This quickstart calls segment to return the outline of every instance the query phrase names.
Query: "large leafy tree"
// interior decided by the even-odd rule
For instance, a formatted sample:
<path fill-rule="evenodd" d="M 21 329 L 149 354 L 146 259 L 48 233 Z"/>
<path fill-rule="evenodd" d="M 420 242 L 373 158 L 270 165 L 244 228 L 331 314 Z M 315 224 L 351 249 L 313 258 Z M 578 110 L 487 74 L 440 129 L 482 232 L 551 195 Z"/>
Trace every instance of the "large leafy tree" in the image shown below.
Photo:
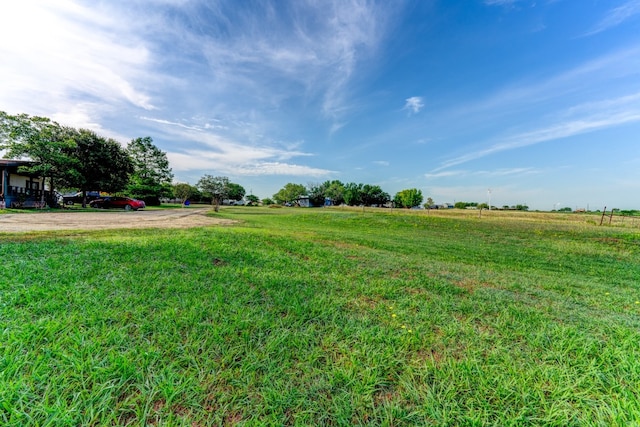
<path fill-rule="evenodd" d="M 129 182 L 130 175 L 133 171 L 133 163 L 127 151 L 115 140 L 102 137 L 89 130 L 82 129 L 73 132 L 73 138 L 76 146 L 71 150 L 71 155 L 79 161 L 78 174 L 67 178 L 66 185 L 80 189 L 83 193 L 83 206 L 86 206 L 86 192 L 92 190 L 111 192 L 118 192 L 123 190 Z"/>
<path fill-rule="evenodd" d="M 399 192 L 395 195 L 394 199 L 394 203 L 399 207 L 410 208 L 415 207 L 421 205 L 423 200 L 423 196 L 421 190 L 413 188 L 414 189 L 406 189 Z"/>
<path fill-rule="evenodd" d="M 127 191 L 131 196 L 144 200 L 148 205 L 160 205 L 160 197 L 172 194 L 171 183 L 173 176 L 166 153 L 162 151 L 153 144 L 152 137 L 146 137 L 133 139 L 127 146 L 127 150 L 133 162 L 133 172 L 131 176 Z"/>
<path fill-rule="evenodd" d="M 326 187 L 325 183 L 321 184 L 315 183 L 309 183 L 308 186 L 308 194 L 311 205 L 316 206 L 323 206 L 325 201 L 325 197 L 327 187 Z"/>
<path fill-rule="evenodd" d="M 294 203 L 302 196 L 307 196 L 307 190 L 304 185 L 291 183 L 287 183 L 286 185 L 275 194 L 273 195 L 273 199 L 280 204 L 290 203 Z"/>
<path fill-rule="evenodd" d="M 228 198 L 229 188 L 229 179 L 225 176 L 214 176 L 207 174 L 200 179 L 196 185 L 201 192 L 206 196 L 211 198 L 211 202 L 214 206 L 215 211 L 218 212 L 223 199 Z"/>
<path fill-rule="evenodd" d="M 430 197 L 428 197 L 426 202 L 425 204 L 425 208 L 430 208 L 430 207 L 435 205 L 435 204 L 434 200 Z"/>
<path fill-rule="evenodd" d="M 228 187 L 228 191 L 227 198 L 231 200 L 239 201 L 243 199 L 246 193 L 245 189 L 239 184 L 229 182 Z"/>
<path fill-rule="evenodd" d="M 71 155 L 70 151 L 76 146 L 72 136 L 72 129 L 61 126 L 48 118 L 25 115 L 27 114 L 11 115 L 0 111 L 0 149 L 6 150 L 5 157 L 16 158 L 27 158 L 33 162 L 30 166 L 22 167 L 22 172 L 50 179 L 50 189 L 55 188 L 58 182 L 78 175 L 79 161 Z M 44 191 L 41 199 L 44 201 Z"/>
<path fill-rule="evenodd" d="M 184 207 L 186 202 L 191 196 L 197 192 L 197 189 L 191 185 L 187 183 L 178 183 L 173 186 L 173 190 L 175 197 L 181 200 L 182 207 Z"/>
<path fill-rule="evenodd" d="M 343 197 L 346 204 L 350 206 L 354 206 L 362 204 L 362 192 L 363 184 L 349 183 L 344 186 L 344 190 Z"/>
<path fill-rule="evenodd" d="M 246 196 L 247 201 L 250 202 L 247 204 L 252 205 L 256 205 L 258 204 L 260 200 L 259 200 L 258 196 L 251 194 L 250 194 Z"/>
<path fill-rule="evenodd" d="M 325 186 L 325 196 L 332 200 L 331 201 L 333 205 L 340 205 L 345 201 L 344 197 L 345 189 L 345 185 L 341 181 L 337 180 L 332 181 L 327 181 L 322 185 Z"/>
<path fill-rule="evenodd" d="M 365 184 L 362 188 L 361 195 L 362 203 L 367 206 L 376 205 L 383 205 L 387 203 L 390 199 L 389 194 L 383 191 L 379 185 L 373 185 Z"/>

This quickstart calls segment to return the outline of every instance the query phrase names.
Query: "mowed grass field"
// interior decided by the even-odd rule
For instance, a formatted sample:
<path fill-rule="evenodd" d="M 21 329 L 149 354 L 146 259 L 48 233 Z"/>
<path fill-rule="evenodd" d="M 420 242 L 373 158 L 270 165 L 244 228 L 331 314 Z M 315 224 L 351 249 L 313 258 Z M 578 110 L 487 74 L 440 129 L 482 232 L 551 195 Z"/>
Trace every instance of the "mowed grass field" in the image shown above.
<path fill-rule="evenodd" d="M 256 208 L 223 208 L 218 215 L 240 221 L 234 226 L 176 230 L 133 230 L 0 234 L 0 426 L 55 426 L 360 425 L 413 426 L 640 425 L 640 231 L 636 228 L 596 226 L 594 221 L 569 221 L 570 215 L 498 214 L 438 216 L 424 212 Z"/>

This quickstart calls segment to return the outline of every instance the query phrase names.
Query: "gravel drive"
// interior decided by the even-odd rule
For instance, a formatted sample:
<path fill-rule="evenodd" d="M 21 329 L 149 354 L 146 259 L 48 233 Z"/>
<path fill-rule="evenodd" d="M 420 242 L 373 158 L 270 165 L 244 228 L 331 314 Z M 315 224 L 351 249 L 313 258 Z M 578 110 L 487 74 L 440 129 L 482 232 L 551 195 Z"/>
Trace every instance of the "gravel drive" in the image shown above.
<path fill-rule="evenodd" d="M 189 208 L 154 210 L 144 210 L 128 212 L 122 211 L 68 212 L 42 212 L 19 214 L 0 214 L 0 233 L 7 232 L 22 232 L 52 230 L 85 230 L 137 228 L 187 228 L 214 225 L 227 225 L 235 222 L 231 220 L 215 218 L 206 216 L 211 208 L 191 207 Z"/>

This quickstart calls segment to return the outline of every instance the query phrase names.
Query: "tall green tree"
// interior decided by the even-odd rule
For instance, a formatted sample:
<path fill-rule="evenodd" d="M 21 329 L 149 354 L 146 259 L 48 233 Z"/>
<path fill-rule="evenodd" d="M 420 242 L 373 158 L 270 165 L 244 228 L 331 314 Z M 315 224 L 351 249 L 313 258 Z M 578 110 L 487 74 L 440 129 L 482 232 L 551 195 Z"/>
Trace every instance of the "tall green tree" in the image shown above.
<path fill-rule="evenodd" d="M 321 184 L 315 183 L 311 183 L 307 185 L 308 191 L 309 200 L 312 206 L 322 206 L 324 205 L 326 190 L 327 188 L 326 183 Z"/>
<path fill-rule="evenodd" d="M 326 198 L 330 199 L 333 205 L 341 205 L 344 201 L 345 186 L 341 181 L 337 180 L 330 181 L 328 180 L 320 184 L 318 183 L 310 183 L 308 186 L 308 194 L 311 204 L 317 206 L 324 206 Z"/>
<path fill-rule="evenodd" d="M 10 115 L 4 112 L 0 112 L 0 149 L 6 150 L 5 157 L 14 158 L 27 158 L 33 162 L 30 166 L 22 167 L 21 171 L 50 180 L 50 189 L 54 189 L 60 181 L 78 174 L 79 161 L 70 155 L 70 150 L 76 146 L 71 134 L 71 129 L 61 126 L 57 123 L 45 117 L 30 116 L 26 114 Z M 40 200 L 44 202 L 44 191 Z"/>
<path fill-rule="evenodd" d="M 245 189 L 241 185 L 234 183 L 229 182 L 228 187 L 228 191 L 227 198 L 231 200 L 239 201 L 243 199 L 246 193 Z"/>
<path fill-rule="evenodd" d="M 171 183 L 173 176 L 166 153 L 162 151 L 153 144 L 152 137 L 146 137 L 133 139 L 127 146 L 127 150 L 133 162 L 133 171 L 126 191 L 133 197 L 144 200 L 149 205 L 160 205 L 160 197 L 171 194 Z"/>
<path fill-rule="evenodd" d="M 251 194 L 250 194 L 246 196 L 246 200 L 247 199 L 249 205 L 257 205 L 259 202 L 260 201 L 258 196 Z"/>
<path fill-rule="evenodd" d="M 423 202 L 423 196 L 421 190 L 413 188 L 403 190 L 397 193 L 394 198 L 394 203 L 399 207 L 410 208 L 418 206 Z"/>
<path fill-rule="evenodd" d="M 345 203 L 350 206 L 356 206 L 362 204 L 362 194 L 363 184 L 347 183 L 344 187 L 344 191 L 343 195 Z"/>
<path fill-rule="evenodd" d="M 215 211 L 218 212 L 223 199 L 228 198 L 229 186 L 229 179 L 225 176 L 214 176 L 207 174 L 200 179 L 196 185 L 201 192 L 206 196 L 211 198 L 211 202 L 214 206 Z"/>
<path fill-rule="evenodd" d="M 273 195 L 273 199 L 280 204 L 291 203 L 295 203 L 302 196 L 307 196 L 307 190 L 304 185 L 291 183 L 287 183 L 286 185 L 275 194 Z"/>
<path fill-rule="evenodd" d="M 182 207 L 184 207 L 187 200 L 194 194 L 196 189 L 191 185 L 187 183 L 178 183 L 173 186 L 173 190 L 175 197 L 181 200 Z"/>
<path fill-rule="evenodd" d="M 390 199 L 389 194 L 383 191 L 379 185 L 372 185 L 366 184 L 362 186 L 361 196 L 361 200 L 363 204 L 367 206 L 376 205 L 383 205 L 387 203 Z"/>
<path fill-rule="evenodd" d="M 83 192 L 83 207 L 86 206 L 86 192 L 93 190 L 109 192 L 119 192 L 126 188 L 133 170 L 133 163 L 127 151 L 116 140 L 103 138 L 91 130 L 81 129 L 72 133 L 75 145 L 69 152 L 78 162 L 78 174 L 67 178 L 64 185 L 77 188 Z"/>
<path fill-rule="evenodd" d="M 340 205 L 345 202 L 344 196 L 345 190 L 345 186 L 341 181 L 337 180 L 327 181 L 323 184 L 325 187 L 325 197 L 328 197 L 333 205 Z"/>

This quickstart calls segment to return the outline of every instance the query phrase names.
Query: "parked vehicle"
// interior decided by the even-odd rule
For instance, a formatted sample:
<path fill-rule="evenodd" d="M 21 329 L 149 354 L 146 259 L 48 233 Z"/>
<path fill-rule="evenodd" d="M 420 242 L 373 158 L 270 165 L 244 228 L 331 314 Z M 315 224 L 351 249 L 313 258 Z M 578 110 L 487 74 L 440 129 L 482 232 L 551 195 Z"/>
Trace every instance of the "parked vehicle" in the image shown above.
<path fill-rule="evenodd" d="M 62 196 L 63 201 L 64 205 L 74 205 L 75 203 L 82 204 L 83 200 L 83 192 L 75 192 L 77 193 L 67 194 Z M 87 191 L 86 195 L 87 199 L 87 203 L 90 203 L 92 201 L 101 197 L 99 191 Z"/>
<path fill-rule="evenodd" d="M 144 201 L 130 198 L 126 197 L 113 197 L 109 196 L 96 199 L 90 202 L 89 206 L 93 208 L 108 209 L 123 209 L 128 211 L 133 210 L 144 209 L 146 206 Z"/>

